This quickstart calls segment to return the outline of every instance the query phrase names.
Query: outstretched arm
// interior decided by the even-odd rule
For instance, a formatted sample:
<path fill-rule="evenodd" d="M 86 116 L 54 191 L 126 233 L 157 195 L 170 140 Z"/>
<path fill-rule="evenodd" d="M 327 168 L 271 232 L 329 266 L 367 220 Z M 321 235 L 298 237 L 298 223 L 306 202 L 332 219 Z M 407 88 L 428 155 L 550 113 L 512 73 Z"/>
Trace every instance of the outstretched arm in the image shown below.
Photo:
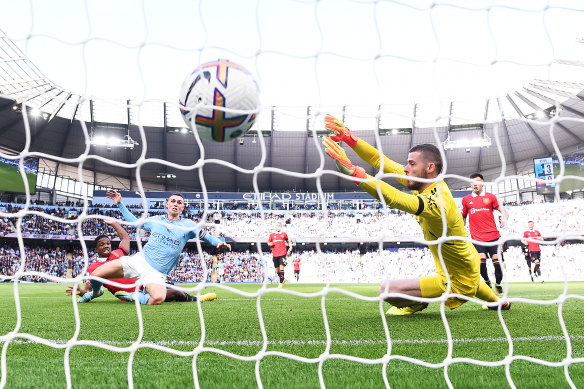
<path fill-rule="evenodd" d="M 383 169 L 384 173 L 406 175 L 402 165 L 390 159 L 377 149 L 358 137 L 346 127 L 342 121 L 328 114 L 325 117 L 325 128 L 332 133 L 331 139 L 335 142 L 343 141 L 352 148 L 361 159 L 376 169 L 380 169 L 381 165 L 381 156 L 383 156 Z M 405 186 L 406 180 L 401 178 L 395 178 Z"/>
<path fill-rule="evenodd" d="M 424 203 L 421 197 L 414 195 L 407 194 L 380 180 L 365 182 L 354 181 L 358 186 L 377 199 L 381 200 L 376 186 L 379 184 L 381 194 L 388 206 L 413 214 L 418 215 L 424 210 Z M 326 148 L 325 150 L 335 161 L 339 170 L 343 173 L 350 176 L 363 179 L 372 178 L 372 176 L 366 174 L 362 167 L 353 165 L 342 148 L 330 138 L 324 136 L 323 141 Z"/>
<path fill-rule="evenodd" d="M 204 241 L 213 246 L 219 249 L 224 248 L 228 250 L 231 250 L 231 246 L 220 239 L 208 233 L 205 229 L 201 229 L 198 234 L 199 239 Z"/>
<path fill-rule="evenodd" d="M 138 217 L 137 219 L 125 206 L 122 202 L 122 197 L 120 193 L 115 190 L 112 189 L 107 191 L 106 196 L 110 199 L 117 205 L 125 220 L 132 222 L 134 222 L 138 221 Z"/>
<path fill-rule="evenodd" d="M 130 237 L 126 230 L 118 223 L 112 220 L 107 219 L 106 223 L 112 226 L 120 239 L 120 242 L 119 247 L 123 248 L 127 253 L 129 253 L 130 245 Z"/>
<path fill-rule="evenodd" d="M 90 285 L 83 285 L 83 287 L 78 286 L 76 292 L 77 295 L 81 295 L 81 296 L 87 292 L 91 291 L 92 289 Z M 71 296 L 73 293 L 74 286 L 69 285 L 66 289 L 66 294 L 67 296 Z"/>

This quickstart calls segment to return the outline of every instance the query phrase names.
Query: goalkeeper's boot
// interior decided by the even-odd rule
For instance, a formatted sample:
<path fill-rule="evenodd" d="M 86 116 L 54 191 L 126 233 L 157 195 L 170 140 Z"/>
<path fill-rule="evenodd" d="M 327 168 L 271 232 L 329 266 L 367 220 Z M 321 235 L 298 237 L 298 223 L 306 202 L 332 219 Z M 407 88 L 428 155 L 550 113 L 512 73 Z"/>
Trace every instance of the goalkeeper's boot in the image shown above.
<path fill-rule="evenodd" d="M 278 285 L 278 288 L 283 288 L 284 284 L 288 281 L 285 279 Z"/>
<path fill-rule="evenodd" d="M 78 303 L 84 303 L 89 302 L 95 298 L 99 297 L 103 294 L 103 290 L 104 289 L 100 288 L 97 295 L 95 297 L 93 291 L 86 292 L 82 297 L 78 299 Z"/>
<path fill-rule="evenodd" d="M 209 293 L 201 295 L 200 300 L 201 302 L 206 301 L 211 301 L 216 299 L 217 297 L 218 296 L 214 293 Z"/>
<path fill-rule="evenodd" d="M 501 307 L 501 310 L 510 310 L 511 304 L 510 302 L 504 302 Z M 485 310 L 498 310 L 498 305 L 492 306 L 483 305 L 482 308 Z"/>
<path fill-rule="evenodd" d="M 503 289 L 501 285 L 497 284 L 495 285 L 496 289 L 496 293 L 498 296 L 502 296 L 503 294 Z"/>
<path fill-rule="evenodd" d="M 132 292 L 118 291 L 114 294 L 117 299 L 124 301 L 133 302 L 134 300 L 134 293 Z"/>
<path fill-rule="evenodd" d="M 411 315 L 417 312 L 425 309 L 428 307 L 428 303 L 418 303 L 420 304 L 415 304 L 411 306 L 403 307 L 398 307 L 394 306 L 389 309 L 386 313 L 386 315 L 396 316 L 405 315 Z"/>

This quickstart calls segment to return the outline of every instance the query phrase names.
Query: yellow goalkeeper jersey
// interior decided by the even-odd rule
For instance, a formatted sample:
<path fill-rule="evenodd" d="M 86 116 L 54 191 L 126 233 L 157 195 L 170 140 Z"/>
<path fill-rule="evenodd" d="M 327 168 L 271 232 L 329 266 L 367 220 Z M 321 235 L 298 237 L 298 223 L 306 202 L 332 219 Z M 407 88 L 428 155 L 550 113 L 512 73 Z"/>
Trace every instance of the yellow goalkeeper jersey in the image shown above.
<path fill-rule="evenodd" d="M 453 285 L 453 292 L 467 295 L 476 289 L 480 278 L 480 258 L 478 253 L 471 242 L 457 239 L 447 240 L 440 245 L 434 242 L 443 236 L 448 238 L 463 237 L 468 237 L 461 214 L 449 188 L 444 181 L 434 183 L 419 194 L 416 190 L 411 194 L 405 193 L 380 180 L 360 183 L 360 187 L 379 200 L 378 185 L 381 193 L 387 205 L 415 215 L 422 229 L 424 237 L 428 242 L 435 261 L 437 274 L 445 278 L 445 272 L 440 261 L 439 249 Z M 360 139 L 354 149 L 361 158 L 375 168 L 380 169 L 380 154 L 377 149 Z M 383 156 L 384 165 L 383 169 L 385 173 L 396 174 L 405 176 L 403 166 Z M 405 184 L 405 178 L 396 177 L 397 180 Z M 444 220 L 440 210 L 444 209 Z"/>

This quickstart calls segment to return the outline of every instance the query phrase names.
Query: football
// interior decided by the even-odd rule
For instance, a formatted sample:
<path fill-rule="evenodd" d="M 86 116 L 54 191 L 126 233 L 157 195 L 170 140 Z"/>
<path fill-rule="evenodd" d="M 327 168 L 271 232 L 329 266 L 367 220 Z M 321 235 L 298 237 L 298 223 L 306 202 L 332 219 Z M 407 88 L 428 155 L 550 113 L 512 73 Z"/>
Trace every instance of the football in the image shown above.
<path fill-rule="evenodd" d="M 253 125 L 257 117 L 257 112 L 260 106 L 260 92 L 258 84 L 250 72 L 242 66 L 225 59 L 221 59 L 202 64 L 186 77 L 181 88 L 179 102 L 183 119 L 188 126 L 197 132 L 202 139 L 218 142 L 228 142 L 244 135 Z"/>

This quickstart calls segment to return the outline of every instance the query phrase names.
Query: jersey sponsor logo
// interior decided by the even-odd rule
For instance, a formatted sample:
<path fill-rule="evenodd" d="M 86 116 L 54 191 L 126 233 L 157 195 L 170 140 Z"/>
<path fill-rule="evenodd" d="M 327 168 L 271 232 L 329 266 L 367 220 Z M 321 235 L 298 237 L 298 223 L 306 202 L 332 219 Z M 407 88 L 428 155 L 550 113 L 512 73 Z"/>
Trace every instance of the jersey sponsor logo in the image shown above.
<path fill-rule="evenodd" d="M 490 211 L 490 209 L 488 208 L 471 208 L 469 212 L 471 215 L 477 212 L 484 211 Z"/>
<path fill-rule="evenodd" d="M 180 244 L 180 240 L 176 239 L 173 239 L 160 233 L 156 232 L 152 232 L 150 238 L 152 240 L 154 240 L 163 244 L 170 247 L 178 247 Z"/>

